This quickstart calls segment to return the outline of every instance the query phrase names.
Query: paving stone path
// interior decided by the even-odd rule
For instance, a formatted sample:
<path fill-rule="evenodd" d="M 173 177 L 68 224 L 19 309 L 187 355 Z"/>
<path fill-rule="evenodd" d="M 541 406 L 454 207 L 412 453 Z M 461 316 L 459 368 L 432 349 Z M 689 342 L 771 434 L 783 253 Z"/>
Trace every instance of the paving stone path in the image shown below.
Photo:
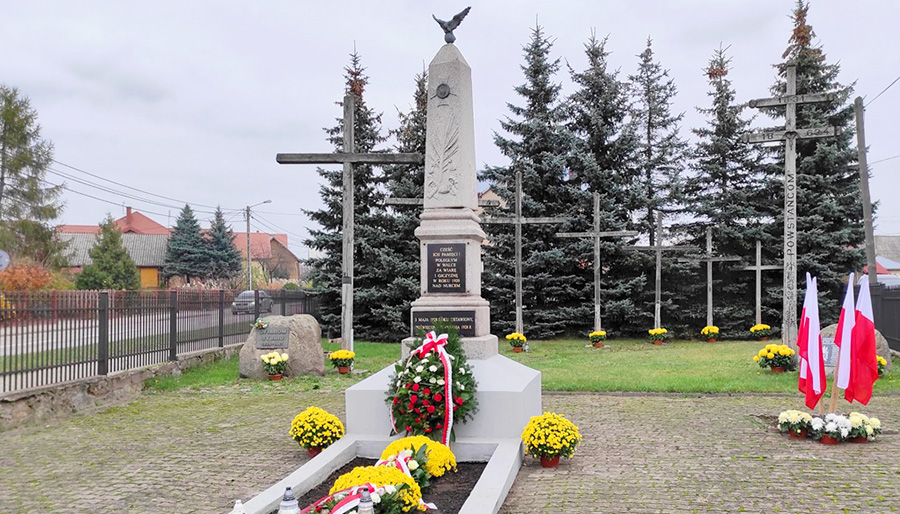
<path fill-rule="evenodd" d="M 828 446 L 809 441 L 793 441 L 777 433 L 770 423 L 780 410 L 799 407 L 800 396 L 701 396 L 586 394 L 544 394 L 544 409 L 562 413 L 579 425 L 585 440 L 574 459 L 562 461 L 558 469 L 545 469 L 528 457 L 501 512 L 505 514 L 558 512 L 611 513 L 768 512 L 891 512 L 900 510 L 900 396 L 876 397 L 861 411 L 880 417 L 888 432 L 877 443 Z M 262 388 L 225 387 L 208 391 L 151 393 L 126 406 L 46 424 L 0 433 L 0 513 L 225 513 L 236 498 L 247 499 L 307 461 L 308 457 L 287 435 L 292 417 L 313 403 L 344 418 L 342 393 L 326 390 L 287 394 L 275 383 Z"/>

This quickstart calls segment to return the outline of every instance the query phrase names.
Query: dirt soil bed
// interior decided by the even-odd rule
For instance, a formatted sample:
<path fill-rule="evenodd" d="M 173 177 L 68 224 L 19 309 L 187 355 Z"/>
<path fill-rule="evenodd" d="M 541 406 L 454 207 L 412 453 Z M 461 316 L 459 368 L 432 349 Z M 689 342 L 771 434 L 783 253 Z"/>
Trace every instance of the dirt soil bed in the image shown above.
<path fill-rule="evenodd" d="M 458 463 L 457 473 L 449 472 L 441 477 L 432 479 L 430 487 L 423 495 L 425 501 L 436 505 L 437 509 L 429 512 L 440 514 L 457 514 L 466 500 L 470 492 L 474 487 L 487 463 Z M 330 488 L 340 476 L 359 466 L 369 466 L 374 464 L 373 459 L 361 458 L 356 458 L 330 475 L 326 480 L 300 498 L 299 503 L 302 509 L 328 494 Z"/>

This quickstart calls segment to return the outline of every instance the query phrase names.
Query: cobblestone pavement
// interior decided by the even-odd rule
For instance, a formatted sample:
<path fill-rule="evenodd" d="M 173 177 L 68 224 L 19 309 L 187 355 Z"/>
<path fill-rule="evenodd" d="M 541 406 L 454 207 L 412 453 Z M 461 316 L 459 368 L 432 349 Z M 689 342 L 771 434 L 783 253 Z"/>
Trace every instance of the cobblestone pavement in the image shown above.
<path fill-rule="evenodd" d="M 501 512 L 506 514 L 563 512 L 616 513 L 765 512 L 892 512 L 900 509 L 900 396 L 877 397 L 860 411 L 880 417 L 887 431 L 876 443 L 827 446 L 815 442 L 789 440 L 770 425 L 779 411 L 800 406 L 800 396 L 702 396 L 583 394 L 544 394 L 544 409 L 562 413 L 579 425 L 584 439 L 575 457 L 547 470 L 528 457 Z M 0 433 L 0 513 L 227 513 L 236 498 L 247 499 L 303 464 L 309 457 L 287 435 L 292 417 L 313 403 L 343 418 L 343 395 L 336 390 L 286 394 L 276 383 L 260 391 L 236 387 L 197 392 L 151 393 L 128 405 L 57 422 Z"/>

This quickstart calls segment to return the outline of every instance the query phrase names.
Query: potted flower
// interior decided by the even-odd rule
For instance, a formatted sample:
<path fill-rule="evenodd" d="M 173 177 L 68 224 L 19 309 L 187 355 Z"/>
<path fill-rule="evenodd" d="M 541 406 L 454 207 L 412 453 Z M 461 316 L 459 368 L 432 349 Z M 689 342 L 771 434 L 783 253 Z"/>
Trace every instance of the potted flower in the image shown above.
<path fill-rule="evenodd" d="M 757 362 L 760 367 L 764 368 L 769 367 L 773 373 L 781 373 L 793 367 L 793 355 L 796 353 L 786 345 L 782 345 L 768 344 L 753 357 L 754 362 Z"/>
<path fill-rule="evenodd" d="M 542 467 L 557 467 L 560 456 L 570 458 L 574 455 L 577 445 L 582 439 L 577 426 L 563 416 L 555 413 L 546 412 L 539 416 L 531 417 L 523 432 L 521 437 L 525 447 L 525 453 L 540 459 Z"/>
<path fill-rule="evenodd" d="M 671 337 L 668 333 L 667 329 L 663 328 L 655 328 L 648 331 L 650 341 L 654 344 L 660 345 Z"/>
<path fill-rule="evenodd" d="M 596 348 L 602 348 L 604 345 L 603 341 L 607 340 L 607 335 L 606 331 L 602 330 L 597 330 L 599 331 L 594 331 L 589 334 L 589 338 L 592 344 Z"/>
<path fill-rule="evenodd" d="M 831 413 L 826 415 L 824 419 L 820 417 L 813 418 L 810 422 L 810 434 L 813 438 L 820 439 L 823 444 L 838 444 L 849 437 L 852 426 L 850 421 L 847 417 L 837 414 Z"/>
<path fill-rule="evenodd" d="M 852 442 L 865 443 L 871 438 L 873 439 L 882 432 L 879 418 L 870 417 L 857 412 L 851 412 L 848 417 L 851 427 L 848 437 Z"/>
<path fill-rule="evenodd" d="M 887 363 L 886 359 L 880 356 L 876 356 L 877 364 L 877 371 L 878 377 L 883 377 L 887 371 L 886 367 Z"/>
<path fill-rule="evenodd" d="M 523 333 L 514 332 L 507 335 L 506 338 L 509 342 L 512 347 L 514 352 L 519 353 L 523 351 L 523 347 L 527 340 Z"/>
<path fill-rule="evenodd" d="M 706 337 L 708 342 L 713 343 L 717 340 L 719 332 L 719 328 L 716 326 L 711 325 L 704 327 L 701 331 L 701 335 Z"/>
<path fill-rule="evenodd" d="M 261 356 L 262 365 L 270 380 L 281 380 L 283 374 L 286 368 L 288 361 L 288 354 L 275 351 Z"/>
<path fill-rule="evenodd" d="M 812 420 L 812 416 L 808 413 L 796 410 L 788 410 L 779 414 L 778 419 L 778 428 L 781 433 L 789 433 L 791 438 L 805 439 L 810 428 L 810 424 Z"/>
<path fill-rule="evenodd" d="M 332 352 L 329 356 L 332 365 L 338 370 L 340 374 L 346 374 L 349 372 L 356 354 L 352 351 L 343 349 Z"/>
<path fill-rule="evenodd" d="M 254 322 L 250 324 L 251 328 L 254 328 L 262 330 L 267 329 L 269 323 L 262 318 L 260 317 Z"/>
<path fill-rule="evenodd" d="M 335 442 L 345 435 L 344 427 L 337 417 L 318 407 L 311 406 L 295 417 L 291 424 L 290 435 L 302 447 L 307 449 L 310 456 L 315 456 L 324 448 Z"/>
<path fill-rule="evenodd" d="M 751 337 L 755 337 L 762 341 L 767 341 L 769 336 L 771 335 L 771 326 L 764 324 L 757 324 L 750 328 Z"/>

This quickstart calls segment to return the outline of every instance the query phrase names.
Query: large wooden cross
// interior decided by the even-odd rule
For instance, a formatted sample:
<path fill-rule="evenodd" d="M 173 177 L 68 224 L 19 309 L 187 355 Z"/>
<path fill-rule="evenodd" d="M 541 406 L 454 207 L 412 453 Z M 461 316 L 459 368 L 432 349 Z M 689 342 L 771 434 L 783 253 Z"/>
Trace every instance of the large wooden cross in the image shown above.
<path fill-rule="evenodd" d="M 565 222 L 568 218 L 560 217 L 533 217 L 527 218 L 522 216 L 523 191 L 521 171 L 516 171 L 516 199 L 515 216 L 506 218 L 502 217 L 485 218 L 482 223 L 491 224 L 515 224 L 515 275 L 516 288 L 515 292 L 516 314 L 516 332 L 524 333 L 522 306 L 523 287 L 522 282 L 523 278 L 522 263 L 522 226 L 526 224 L 548 224 Z"/>
<path fill-rule="evenodd" d="M 353 280 L 354 256 L 354 164 L 424 164 L 424 155 L 417 153 L 356 153 L 354 132 L 355 120 L 355 96 L 345 95 L 343 101 L 343 141 L 342 152 L 326 153 L 280 153 L 276 155 L 276 161 L 281 164 L 343 164 L 342 181 L 343 190 L 342 275 L 341 347 L 352 351 L 354 347 L 353 334 Z"/>
<path fill-rule="evenodd" d="M 701 257 L 692 257 L 679 259 L 680 262 L 707 262 L 707 326 L 713 326 L 713 278 L 712 268 L 714 262 L 742 261 L 742 258 L 735 256 L 714 256 L 712 250 L 712 228 L 707 226 L 706 233 L 706 253 Z"/>
<path fill-rule="evenodd" d="M 835 97 L 833 93 L 796 95 L 796 65 L 788 64 L 786 72 L 786 96 L 750 100 L 749 104 L 751 108 L 785 106 L 785 131 L 768 131 L 745 134 L 743 138 L 744 142 L 757 143 L 784 141 L 785 147 L 785 177 L 784 182 L 785 194 L 784 219 L 783 304 L 783 314 L 782 337 L 784 343 L 796 349 L 797 333 L 797 225 L 796 140 L 830 137 L 840 132 L 834 127 L 796 128 L 796 109 L 798 104 L 832 101 Z"/>
<path fill-rule="evenodd" d="M 602 274 L 601 259 L 601 249 L 600 247 L 601 239 L 607 237 L 625 237 L 634 236 L 639 233 L 635 231 L 600 231 L 600 194 L 597 192 L 593 192 L 593 226 L 591 231 L 585 232 L 565 232 L 556 234 L 557 237 L 568 238 L 593 238 L 594 260 L 594 330 L 598 331 L 602 330 L 601 315 L 601 278 Z"/>
<path fill-rule="evenodd" d="M 757 325 L 762 323 L 761 307 L 762 287 L 762 271 L 771 270 L 780 270 L 784 267 L 780 265 L 762 265 L 761 260 L 761 241 L 757 240 L 756 243 L 756 264 L 753 266 L 745 266 L 738 269 L 748 271 L 755 271 L 756 278 L 755 293 L 756 302 L 755 303 L 755 322 Z"/>
<path fill-rule="evenodd" d="M 656 244 L 648 246 L 630 246 L 629 249 L 654 251 L 656 255 L 655 280 L 655 297 L 654 320 L 654 328 L 661 328 L 661 274 L 662 252 L 667 251 L 685 251 L 698 250 L 693 246 L 676 245 L 666 246 L 662 246 L 662 224 L 663 216 L 662 212 L 658 212 L 657 219 L 657 227 L 656 234 L 658 234 Z"/>

